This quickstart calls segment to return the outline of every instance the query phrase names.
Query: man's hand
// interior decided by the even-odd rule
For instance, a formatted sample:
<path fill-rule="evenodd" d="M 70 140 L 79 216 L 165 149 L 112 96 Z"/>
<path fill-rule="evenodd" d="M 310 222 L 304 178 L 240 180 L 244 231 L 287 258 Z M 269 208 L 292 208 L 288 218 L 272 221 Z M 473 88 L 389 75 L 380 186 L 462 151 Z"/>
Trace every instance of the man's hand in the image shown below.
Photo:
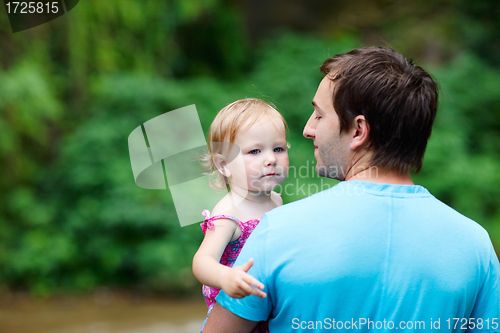
<path fill-rule="evenodd" d="M 264 289 L 264 285 L 256 279 L 246 272 L 253 266 L 254 261 L 255 260 L 251 259 L 247 262 L 241 266 L 230 268 L 225 271 L 222 277 L 221 282 L 222 288 L 227 295 L 234 298 L 241 298 L 245 297 L 249 295 L 254 295 L 262 298 L 266 298 L 266 293 L 260 290 Z"/>

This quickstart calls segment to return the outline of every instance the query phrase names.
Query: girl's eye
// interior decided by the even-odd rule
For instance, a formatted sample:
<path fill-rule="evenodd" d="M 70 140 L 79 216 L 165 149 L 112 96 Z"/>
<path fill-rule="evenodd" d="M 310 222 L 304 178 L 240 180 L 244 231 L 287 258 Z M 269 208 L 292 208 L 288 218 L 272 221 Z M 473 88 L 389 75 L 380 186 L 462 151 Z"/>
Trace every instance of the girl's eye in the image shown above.
<path fill-rule="evenodd" d="M 248 153 L 254 155 L 255 155 L 259 153 L 260 152 L 259 149 L 256 149 L 252 150 Z"/>
<path fill-rule="evenodd" d="M 283 147 L 277 147 L 273 150 L 276 152 L 281 152 L 285 150 Z"/>
<path fill-rule="evenodd" d="M 315 119 L 318 120 L 322 117 L 319 116 L 316 116 Z"/>

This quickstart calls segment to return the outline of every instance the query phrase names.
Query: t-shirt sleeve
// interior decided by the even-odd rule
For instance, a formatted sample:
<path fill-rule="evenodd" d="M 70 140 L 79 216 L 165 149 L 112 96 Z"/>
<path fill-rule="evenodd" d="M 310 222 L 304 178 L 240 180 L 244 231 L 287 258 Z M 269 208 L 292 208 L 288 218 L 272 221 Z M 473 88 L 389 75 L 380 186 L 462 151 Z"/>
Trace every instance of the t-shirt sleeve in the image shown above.
<path fill-rule="evenodd" d="M 475 325 L 474 329 L 471 329 L 466 332 L 500 332 L 500 264 L 496 255 L 492 247 L 491 252 L 491 260 L 490 260 L 486 278 L 479 292 L 472 312 L 469 318 L 474 318 Z"/>
<path fill-rule="evenodd" d="M 272 309 L 272 302 L 269 289 L 273 287 L 269 285 L 271 280 L 266 273 L 270 271 L 266 267 L 266 255 L 268 247 L 267 245 L 269 226 L 267 216 L 266 214 L 252 233 L 245 244 L 233 267 L 240 266 L 247 262 L 250 258 L 254 258 L 254 265 L 247 272 L 265 285 L 264 292 L 268 295 L 265 299 L 252 295 L 240 299 L 230 298 L 222 289 L 215 300 L 222 306 L 234 314 L 246 319 L 254 321 L 263 321 L 267 320 Z"/>

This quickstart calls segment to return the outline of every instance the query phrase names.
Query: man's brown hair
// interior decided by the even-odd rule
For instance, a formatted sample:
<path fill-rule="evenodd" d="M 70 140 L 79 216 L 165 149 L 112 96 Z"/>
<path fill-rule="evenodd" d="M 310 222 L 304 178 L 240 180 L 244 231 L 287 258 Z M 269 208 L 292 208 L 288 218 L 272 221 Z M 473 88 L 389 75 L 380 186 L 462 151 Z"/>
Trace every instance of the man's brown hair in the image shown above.
<path fill-rule="evenodd" d="M 407 173 L 416 168 L 416 173 L 420 171 L 426 146 L 431 133 L 437 109 L 438 99 L 438 88 L 436 83 L 427 72 L 394 50 L 378 47 L 365 47 L 334 56 L 326 60 L 320 70 L 334 81 L 333 106 L 340 119 L 340 132 L 348 131 L 353 125 L 354 118 L 359 115 L 364 115 L 370 129 L 368 138 L 369 144 L 368 148 L 373 150 L 372 163 L 376 166 L 394 170 L 401 174 Z"/>

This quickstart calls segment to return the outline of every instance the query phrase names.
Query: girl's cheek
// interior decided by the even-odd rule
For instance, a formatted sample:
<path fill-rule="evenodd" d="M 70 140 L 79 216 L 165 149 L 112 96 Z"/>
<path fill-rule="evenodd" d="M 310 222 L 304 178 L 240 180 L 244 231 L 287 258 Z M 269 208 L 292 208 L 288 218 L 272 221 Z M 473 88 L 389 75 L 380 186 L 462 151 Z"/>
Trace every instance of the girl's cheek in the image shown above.
<path fill-rule="evenodd" d="M 261 169 L 260 167 L 259 169 L 259 165 L 254 163 L 247 166 L 247 176 L 257 176 L 262 172 Z"/>
<path fill-rule="evenodd" d="M 282 164 L 287 167 L 289 166 L 289 158 L 287 153 L 286 156 L 284 156 L 282 160 Z"/>

